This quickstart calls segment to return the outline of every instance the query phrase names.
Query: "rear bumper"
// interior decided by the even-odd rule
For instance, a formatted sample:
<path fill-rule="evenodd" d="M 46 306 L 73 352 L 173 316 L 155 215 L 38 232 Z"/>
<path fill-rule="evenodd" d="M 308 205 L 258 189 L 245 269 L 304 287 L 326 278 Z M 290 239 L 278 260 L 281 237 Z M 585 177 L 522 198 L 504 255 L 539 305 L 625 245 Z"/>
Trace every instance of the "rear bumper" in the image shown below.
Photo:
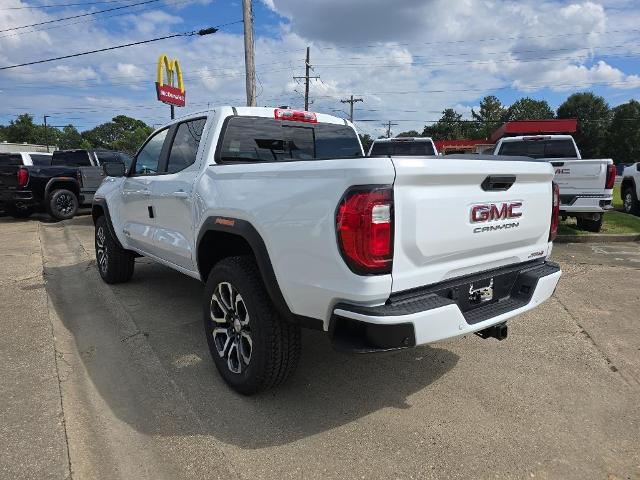
<path fill-rule="evenodd" d="M 561 194 L 560 197 L 561 202 L 560 209 L 561 212 L 569 213 L 579 213 L 583 212 L 590 213 L 603 213 L 612 209 L 612 195 L 600 194 L 589 194 L 565 195 Z"/>
<path fill-rule="evenodd" d="M 38 205 L 39 201 L 34 196 L 33 192 L 29 190 L 9 190 L 5 191 L 0 191 L 0 205 L 6 206 L 15 206 L 23 208 L 26 208 Z"/>
<path fill-rule="evenodd" d="M 552 296 L 561 275 L 560 266 L 551 262 L 536 262 L 507 267 L 457 279 L 426 288 L 394 295 L 384 306 L 366 307 L 344 304 L 335 305 L 330 329 L 335 346 L 340 349 L 360 352 L 389 350 L 419 345 L 479 331 L 504 322 L 512 317 L 532 309 Z M 471 307 L 469 303 L 469 285 L 484 286 L 490 282 L 499 298 Z"/>

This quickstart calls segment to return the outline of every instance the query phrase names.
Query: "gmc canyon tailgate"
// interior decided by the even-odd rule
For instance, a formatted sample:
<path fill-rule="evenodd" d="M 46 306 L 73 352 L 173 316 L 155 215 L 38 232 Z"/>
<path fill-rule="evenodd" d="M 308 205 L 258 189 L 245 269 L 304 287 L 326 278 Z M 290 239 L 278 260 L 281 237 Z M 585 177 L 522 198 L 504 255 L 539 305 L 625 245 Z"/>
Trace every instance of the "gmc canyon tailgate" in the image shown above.
<path fill-rule="evenodd" d="M 547 255 L 549 248 L 548 238 L 550 227 L 553 168 L 546 162 L 527 161 L 471 159 L 392 157 L 396 172 L 394 186 L 394 202 L 395 236 L 392 275 L 393 279 L 392 292 L 398 292 L 508 265 L 530 261 Z"/>

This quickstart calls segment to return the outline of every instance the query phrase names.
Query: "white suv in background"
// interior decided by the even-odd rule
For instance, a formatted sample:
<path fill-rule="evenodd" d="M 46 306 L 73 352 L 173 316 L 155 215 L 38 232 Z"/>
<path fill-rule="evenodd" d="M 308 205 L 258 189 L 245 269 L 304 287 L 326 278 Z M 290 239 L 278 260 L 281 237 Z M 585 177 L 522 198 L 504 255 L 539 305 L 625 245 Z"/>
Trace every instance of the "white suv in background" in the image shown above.
<path fill-rule="evenodd" d="M 640 215 L 640 162 L 627 166 L 623 171 L 620 191 L 625 212 L 637 215 Z"/>

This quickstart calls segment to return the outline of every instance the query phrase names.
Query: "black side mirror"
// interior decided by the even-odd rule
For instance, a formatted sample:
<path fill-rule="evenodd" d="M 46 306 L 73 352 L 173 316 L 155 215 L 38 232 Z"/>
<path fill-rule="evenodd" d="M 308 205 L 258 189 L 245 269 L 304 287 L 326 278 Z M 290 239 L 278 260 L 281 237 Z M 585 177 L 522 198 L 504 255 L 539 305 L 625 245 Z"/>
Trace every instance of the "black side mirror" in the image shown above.
<path fill-rule="evenodd" d="M 121 177 L 125 176 L 126 172 L 126 168 L 123 162 L 107 162 L 103 164 L 103 169 L 105 176 L 116 177 Z"/>
<path fill-rule="evenodd" d="M 637 163 L 636 164 L 636 170 L 640 172 L 640 162 L 639 162 Z"/>

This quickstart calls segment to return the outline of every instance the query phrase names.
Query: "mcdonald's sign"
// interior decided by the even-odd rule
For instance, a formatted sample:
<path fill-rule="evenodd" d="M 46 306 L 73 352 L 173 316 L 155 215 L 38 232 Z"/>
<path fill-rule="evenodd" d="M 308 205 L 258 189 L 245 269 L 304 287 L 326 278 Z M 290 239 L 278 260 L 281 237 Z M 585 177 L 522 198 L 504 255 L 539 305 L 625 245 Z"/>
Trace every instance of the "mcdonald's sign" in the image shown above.
<path fill-rule="evenodd" d="M 180 107 L 184 107 L 186 103 L 186 91 L 185 93 L 183 78 L 179 63 L 177 59 L 169 60 L 166 54 L 162 54 L 158 59 L 157 70 L 157 79 L 156 83 L 157 99 L 164 103 Z M 167 83 L 165 84 L 163 78 L 163 70 L 166 70 L 167 78 Z"/>

